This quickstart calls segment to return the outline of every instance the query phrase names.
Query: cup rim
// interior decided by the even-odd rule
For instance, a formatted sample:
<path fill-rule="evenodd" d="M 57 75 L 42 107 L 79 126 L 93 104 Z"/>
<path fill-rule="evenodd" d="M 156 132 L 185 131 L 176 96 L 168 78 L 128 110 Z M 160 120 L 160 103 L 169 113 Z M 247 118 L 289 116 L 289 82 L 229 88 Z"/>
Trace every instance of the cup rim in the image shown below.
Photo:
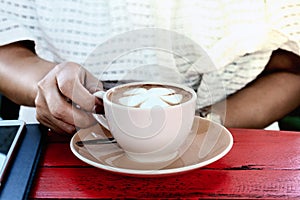
<path fill-rule="evenodd" d="M 180 88 L 186 91 L 191 93 L 192 95 L 191 99 L 190 99 L 183 103 L 180 103 L 180 104 L 167 107 L 164 107 L 164 109 L 171 109 L 175 107 L 178 107 L 183 106 L 187 104 L 189 104 L 197 100 L 197 95 L 195 91 L 191 88 L 187 86 L 176 83 L 166 82 L 145 81 L 137 81 L 139 82 L 134 82 L 122 84 L 111 88 L 105 92 L 103 99 L 104 102 L 110 105 L 116 106 L 116 107 L 129 109 L 138 110 L 150 110 L 153 108 L 139 108 L 122 105 L 118 104 L 113 102 L 107 98 L 108 94 L 117 89 L 123 87 L 141 84 L 153 84 L 167 86 L 171 86 Z"/>

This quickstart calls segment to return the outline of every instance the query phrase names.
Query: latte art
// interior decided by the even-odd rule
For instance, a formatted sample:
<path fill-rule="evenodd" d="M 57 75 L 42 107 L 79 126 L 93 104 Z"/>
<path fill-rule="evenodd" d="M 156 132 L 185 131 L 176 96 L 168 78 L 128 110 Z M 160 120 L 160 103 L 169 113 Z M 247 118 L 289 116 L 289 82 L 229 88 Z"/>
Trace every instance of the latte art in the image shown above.
<path fill-rule="evenodd" d="M 174 90 L 165 88 L 152 88 L 148 89 L 142 88 L 138 88 L 136 89 L 129 90 L 123 93 L 127 96 L 125 96 L 119 99 L 119 103 L 126 106 L 144 108 L 152 108 L 153 106 L 157 106 L 166 107 L 174 105 L 181 103 L 182 98 L 182 94 L 176 94 Z"/>
<path fill-rule="evenodd" d="M 118 90 L 113 92 L 109 95 L 109 99 L 113 102 L 125 106 L 139 108 L 151 108 L 155 106 L 168 107 L 180 104 L 187 101 L 191 98 L 191 94 L 187 91 L 173 86 L 155 85 L 145 84 L 147 85 L 141 85 L 130 87 L 118 88 Z"/>

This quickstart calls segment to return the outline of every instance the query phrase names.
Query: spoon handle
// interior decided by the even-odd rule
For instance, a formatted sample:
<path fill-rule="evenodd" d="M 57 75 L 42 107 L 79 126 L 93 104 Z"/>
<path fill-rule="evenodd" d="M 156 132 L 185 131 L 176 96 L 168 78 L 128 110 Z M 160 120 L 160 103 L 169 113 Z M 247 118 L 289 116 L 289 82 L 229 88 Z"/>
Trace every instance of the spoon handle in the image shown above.
<path fill-rule="evenodd" d="M 95 139 L 89 140 L 77 141 L 76 144 L 77 146 L 82 147 L 85 145 L 92 145 L 103 144 L 107 144 L 116 143 L 116 140 L 113 138 L 104 138 L 100 139 Z"/>

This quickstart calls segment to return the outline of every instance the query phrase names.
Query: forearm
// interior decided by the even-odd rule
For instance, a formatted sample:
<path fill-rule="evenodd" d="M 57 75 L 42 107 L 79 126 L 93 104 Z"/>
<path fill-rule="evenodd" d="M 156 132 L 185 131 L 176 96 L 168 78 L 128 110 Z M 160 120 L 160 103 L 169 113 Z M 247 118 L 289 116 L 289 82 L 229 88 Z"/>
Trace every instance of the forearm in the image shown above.
<path fill-rule="evenodd" d="M 263 76 L 255 81 L 250 85 L 228 98 L 226 102 L 227 107 L 226 112 L 226 117 L 224 123 L 225 127 L 234 127 L 257 128 L 263 128 L 275 121 L 281 118 L 299 106 L 300 106 L 300 76 L 294 73 L 284 72 L 276 72 Z"/>
<path fill-rule="evenodd" d="M 227 100 L 220 102 L 213 106 L 214 110 L 224 117 L 225 114 L 224 125 L 227 127 L 258 128 L 263 128 L 280 119 L 296 108 L 300 106 L 300 57 L 297 55 L 287 51 L 279 49 L 273 52 L 269 62 L 262 74 L 250 84 L 236 93 L 228 97 Z M 225 104 L 226 104 L 226 113 L 220 113 L 225 109 L 219 109 L 217 108 Z"/>
<path fill-rule="evenodd" d="M 48 62 L 42 59 L 37 56 L 30 50 L 19 43 L 15 43 L 0 47 L 0 92 L 6 96 L 13 101 L 21 105 L 34 106 L 34 100 L 36 96 L 37 90 L 37 85 L 38 81 L 42 79 L 55 65 L 54 63 Z"/>

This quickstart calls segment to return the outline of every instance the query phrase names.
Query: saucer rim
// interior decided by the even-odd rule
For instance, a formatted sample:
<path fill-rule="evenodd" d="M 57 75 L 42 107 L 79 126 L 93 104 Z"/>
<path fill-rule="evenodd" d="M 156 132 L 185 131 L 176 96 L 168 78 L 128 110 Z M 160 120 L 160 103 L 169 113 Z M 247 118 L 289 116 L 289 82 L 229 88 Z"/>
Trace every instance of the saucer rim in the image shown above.
<path fill-rule="evenodd" d="M 176 174 L 189 171 L 203 167 L 217 161 L 218 160 L 225 156 L 231 149 L 233 145 L 233 137 L 229 130 L 220 124 L 216 123 L 211 120 L 207 119 L 197 116 L 195 116 L 195 118 L 199 118 L 200 120 L 204 120 L 214 124 L 222 128 L 224 131 L 223 133 L 227 135 L 229 137 L 229 141 L 225 149 L 220 153 L 205 161 L 194 164 L 176 168 L 168 169 L 160 169 L 146 170 L 128 169 L 115 167 L 107 164 L 107 165 L 101 163 L 95 162 L 94 161 L 89 159 L 82 155 L 76 150 L 74 142 L 77 133 L 74 134 L 70 142 L 70 148 L 72 152 L 77 158 L 86 163 L 97 168 L 116 173 L 119 173 L 127 175 L 144 176 L 150 176 L 165 175 Z"/>

